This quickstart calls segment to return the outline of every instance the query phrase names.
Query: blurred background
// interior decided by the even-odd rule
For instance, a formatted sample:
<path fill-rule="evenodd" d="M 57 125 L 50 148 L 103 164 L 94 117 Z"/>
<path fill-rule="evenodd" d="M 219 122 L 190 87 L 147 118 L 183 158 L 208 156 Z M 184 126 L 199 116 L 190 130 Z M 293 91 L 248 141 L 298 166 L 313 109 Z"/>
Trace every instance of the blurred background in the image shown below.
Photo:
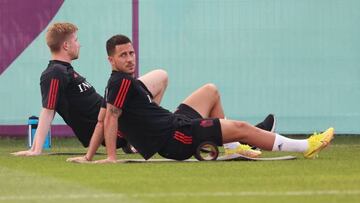
<path fill-rule="evenodd" d="M 0 0 L 0 134 L 11 135 L 26 134 L 28 116 L 40 114 L 41 100 L 39 81 L 41 73 L 47 66 L 50 56 L 45 40 L 46 27 L 51 23 L 68 21 L 77 25 L 79 29 L 78 35 L 81 46 L 80 58 L 73 63 L 74 68 L 88 80 L 102 96 L 111 71 L 105 49 L 105 41 L 115 34 L 124 34 L 132 38 L 137 48 L 138 66 L 140 75 L 157 68 L 165 69 L 169 75 L 169 85 L 162 104 L 166 108 L 173 110 L 188 95 L 202 85 L 210 82 L 218 86 L 227 118 L 244 120 L 254 124 L 261 121 L 268 113 L 274 113 L 277 117 L 277 132 L 289 134 L 300 134 L 323 130 L 333 125 L 337 133 L 346 134 L 360 134 L 360 26 L 360 1 L 353 0 L 192 0 L 66 0 Z M 55 116 L 53 135 L 72 134 L 71 130 L 65 127 L 61 116 Z"/>

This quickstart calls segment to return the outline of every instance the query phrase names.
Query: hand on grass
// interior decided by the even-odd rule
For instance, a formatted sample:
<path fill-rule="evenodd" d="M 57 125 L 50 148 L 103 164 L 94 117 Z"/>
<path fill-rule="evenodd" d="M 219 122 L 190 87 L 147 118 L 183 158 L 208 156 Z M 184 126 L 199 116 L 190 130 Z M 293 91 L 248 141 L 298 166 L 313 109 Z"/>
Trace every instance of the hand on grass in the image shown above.
<path fill-rule="evenodd" d="M 75 157 L 69 158 L 66 160 L 67 162 L 80 163 L 92 163 L 91 159 L 90 161 L 86 156 L 83 156 L 79 157 Z"/>
<path fill-rule="evenodd" d="M 105 159 L 94 161 L 95 164 L 106 164 L 113 163 L 117 163 L 117 160 L 113 160 L 108 158 L 106 159 Z"/>
<path fill-rule="evenodd" d="M 36 152 L 31 150 L 28 150 L 24 151 L 20 151 L 11 153 L 12 155 L 17 156 L 36 156 L 41 155 L 41 152 Z"/>

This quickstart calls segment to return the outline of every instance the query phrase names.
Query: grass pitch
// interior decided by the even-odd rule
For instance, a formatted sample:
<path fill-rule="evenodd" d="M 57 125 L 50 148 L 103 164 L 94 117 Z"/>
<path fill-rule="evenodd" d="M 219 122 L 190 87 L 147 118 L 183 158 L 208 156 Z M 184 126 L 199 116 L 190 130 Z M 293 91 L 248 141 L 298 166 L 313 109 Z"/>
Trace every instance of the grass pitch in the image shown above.
<path fill-rule="evenodd" d="M 22 139 L 0 139 L 0 202 L 45 202 L 49 203 L 76 202 L 92 203 L 103 202 L 157 202 L 186 203 L 199 202 L 288 202 L 360 202 L 360 136 L 338 136 L 329 148 L 325 149 L 317 160 L 306 160 L 300 154 L 264 152 L 264 156 L 285 155 L 297 155 L 299 159 L 290 161 L 258 162 L 235 161 L 231 162 L 177 162 L 94 165 L 69 163 L 65 162 L 66 158 L 71 157 L 68 153 L 85 153 L 86 149 L 82 148 L 76 139 L 54 139 L 51 151 L 61 153 L 57 155 L 47 155 L 36 157 L 14 157 L 8 153 L 25 149 L 26 141 Z M 118 158 L 140 158 L 140 155 L 126 155 L 119 149 Z M 106 155 L 97 155 L 96 159 L 104 158 Z M 104 147 L 99 152 L 104 153 Z"/>

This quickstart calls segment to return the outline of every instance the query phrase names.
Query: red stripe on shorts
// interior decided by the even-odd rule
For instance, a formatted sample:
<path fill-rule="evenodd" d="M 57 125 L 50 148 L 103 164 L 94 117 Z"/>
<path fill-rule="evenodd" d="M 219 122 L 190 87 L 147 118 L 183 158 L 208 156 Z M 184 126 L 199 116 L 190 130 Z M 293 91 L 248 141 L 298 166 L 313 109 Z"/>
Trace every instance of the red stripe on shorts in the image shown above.
<path fill-rule="evenodd" d="M 192 144 L 192 137 L 190 136 L 188 136 L 178 131 L 175 131 L 174 139 L 175 139 L 185 144 Z"/>

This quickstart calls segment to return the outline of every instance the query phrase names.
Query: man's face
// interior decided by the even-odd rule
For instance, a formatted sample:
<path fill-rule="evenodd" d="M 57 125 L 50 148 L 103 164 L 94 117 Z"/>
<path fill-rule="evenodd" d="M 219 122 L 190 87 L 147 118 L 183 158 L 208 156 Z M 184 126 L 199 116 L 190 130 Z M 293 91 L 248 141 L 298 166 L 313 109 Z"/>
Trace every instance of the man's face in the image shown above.
<path fill-rule="evenodd" d="M 126 43 L 128 44 L 116 45 L 115 50 L 112 56 L 109 56 L 108 58 L 113 68 L 119 71 L 132 75 L 134 74 L 136 66 L 135 53 L 134 49 L 131 43 Z"/>
<path fill-rule="evenodd" d="M 80 44 L 78 40 L 77 35 L 76 33 L 72 33 L 65 42 L 67 50 L 68 55 L 70 56 L 71 60 L 74 60 L 78 58 L 79 56 Z"/>

